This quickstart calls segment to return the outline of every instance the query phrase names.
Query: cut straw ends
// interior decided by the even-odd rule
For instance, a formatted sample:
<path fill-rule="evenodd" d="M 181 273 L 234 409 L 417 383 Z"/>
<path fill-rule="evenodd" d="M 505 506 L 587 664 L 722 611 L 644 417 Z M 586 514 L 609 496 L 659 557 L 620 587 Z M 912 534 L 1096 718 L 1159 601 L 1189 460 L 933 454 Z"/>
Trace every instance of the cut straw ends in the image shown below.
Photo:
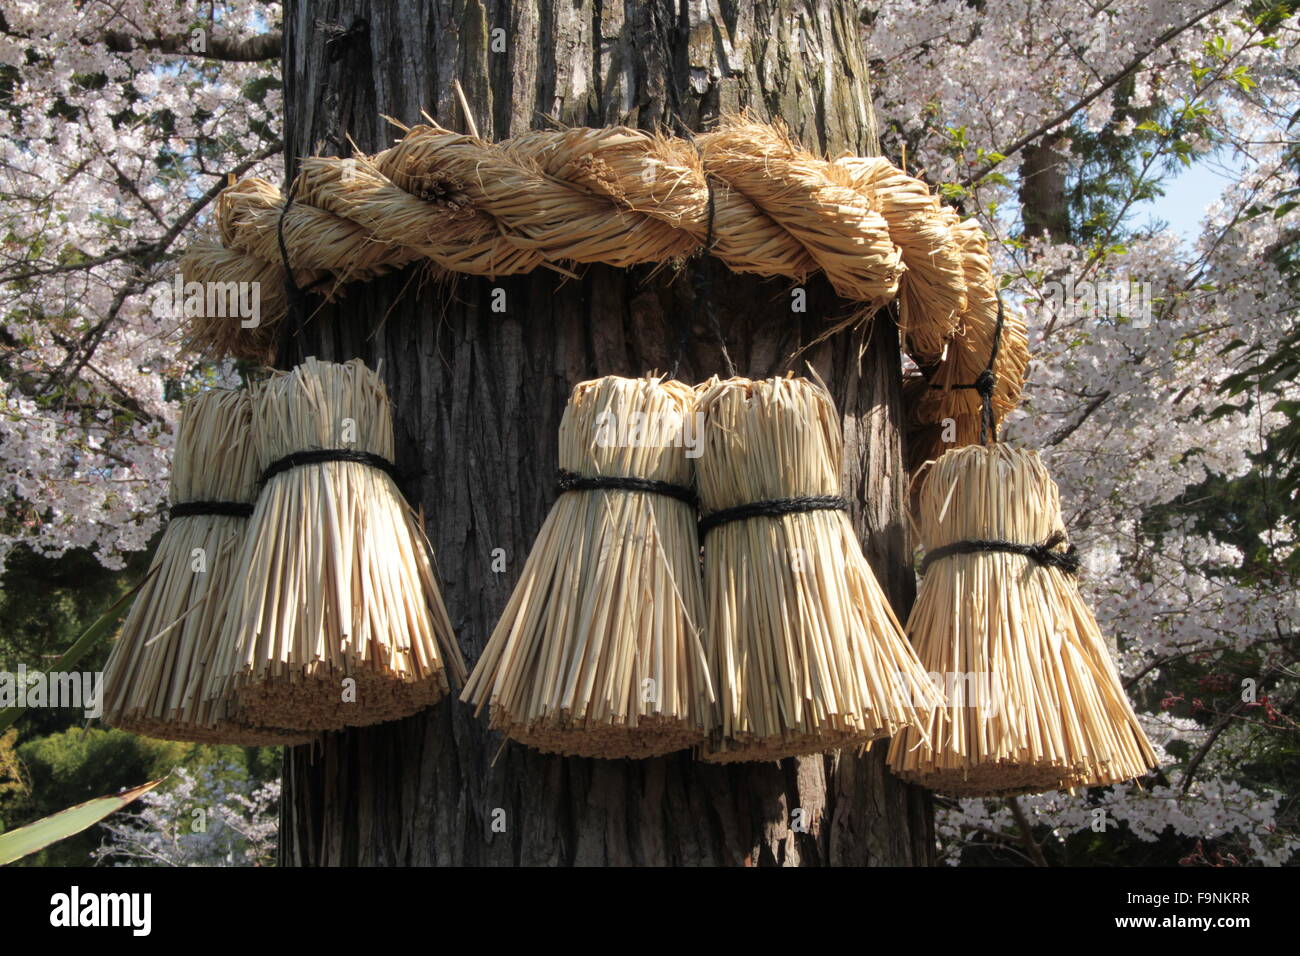
<path fill-rule="evenodd" d="M 865 744 L 893 733 L 912 720 L 915 708 L 929 709 L 938 701 L 863 555 L 847 513 L 832 506 L 805 511 L 797 502 L 839 497 L 842 454 L 841 426 L 829 395 L 821 384 L 794 378 L 714 380 L 697 387 L 698 408 L 704 417 L 705 444 L 697 465 L 697 485 L 705 523 L 715 513 L 763 502 L 796 502 L 788 513 L 762 513 L 714 526 L 703 538 L 708 658 L 717 689 L 716 724 L 701 758 L 712 762 L 760 761 Z"/>
<path fill-rule="evenodd" d="M 709 722 L 713 693 L 699 635 L 703 625 L 695 510 L 688 498 L 692 467 L 684 451 L 694 397 L 688 385 L 651 376 L 636 379 L 611 376 L 576 385 L 559 429 L 559 464 L 571 484 L 560 492 L 535 541 L 511 597 L 461 697 L 489 711 L 490 725 L 512 739 L 545 752 L 605 758 L 644 758 L 689 747 L 702 741 Z M 659 483 L 665 490 L 646 490 L 646 483 Z"/>
<path fill-rule="evenodd" d="M 1001 549 L 944 555 L 928 565 L 907 629 L 925 668 L 946 686 L 949 702 L 929 716 L 929 741 L 909 727 L 893 739 L 887 760 L 895 775 L 942 792 L 962 796 L 992 796 L 1109 784 L 1141 776 L 1156 762 L 1127 699 L 1107 647 L 1073 577 L 1059 567 Z M 928 551 L 963 541 L 1004 542 L 1020 546 L 1043 546 L 1064 534 L 1057 490 L 1035 452 L 977 445 L 946 452 L 924 474 L 917 511 L 921 539 Z"/>

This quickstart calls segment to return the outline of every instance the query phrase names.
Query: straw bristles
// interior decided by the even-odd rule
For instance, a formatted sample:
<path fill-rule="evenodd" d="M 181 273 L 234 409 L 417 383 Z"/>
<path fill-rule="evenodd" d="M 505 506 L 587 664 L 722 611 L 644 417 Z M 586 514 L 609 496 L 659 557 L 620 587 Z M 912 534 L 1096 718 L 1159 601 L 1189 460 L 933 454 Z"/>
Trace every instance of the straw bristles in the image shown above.
<path fill-rule="evenodd" d="M 731 185 L 799 241 L 841 297 L 878 306 L 894 298 L 904 266 L 886 222 L 865 193 L 852 187 L 851 178 L 839 167 L 811 155 L 774 127 L 740 119 L 698 139 L 705 170 Z"/>
<path fill-rule="evenodd" d="M 310 157 L 303 160 L 295 190 L 295 200 L 361 226 L 378 242 L 394 247 L 408 247 L 419 252 L 436 249 L 451 237 L 478 238 L 493 229 L 492 220 L 472 207 L 469 198 L 457 184 L 444 181 L 423 187 L 417 194 L 408 193 L 384 177 L 370 158 L 359 154 L 349 160 Z"/>
<path fill-rule="evenodd" d="M 931 678 L 960 690 L 920 728 L 907 728 L 890 743 L 889 764 L 895 774 L 941 792 L 962 796 L 1001 795 L 1108 784 L 1138 777 L 1155 765 L 1155 757 L 1126 698 L 1104 640 L 1073 579 L 1058 568 L 1041 566 L 1025 556 L 1002 552 L 944 556 L 928 567 L 907 630 Z M 1041 544 L 1063 530 L 1057 490 L 1035 452 L 977 445 L 948 452 L 930 467 L 919 495 L 919 532 L 927 550 L 962 540 L 994 540 L 1026 545 Z"/>
<path fill-rule="evenodd" d="M 267 262 L 283 262 L 279 243 L 282 217 L 285 244 L 292 268 L 333 272 L 339 284 L 370 279 L 416 260 L 420 255 L 412 249 L 390 245 L 377 240 L 364 228 L 323 209 L 295 201 L 282 216 L 284 200 L 277 188 L 264 180 L 251 177 L 223 191 L 217 201 L 216 222 L 223 244 L 228 248 Z"/>
<path fill-rule="evenodd" d="M 713 696 L 699 634 L 704 624 L 695 511 L 690 503 L 664 494 L 624 489 L 589 489 L 561 492 L 544 522 L 506 608 L 461 696 L 489 713 L 491 726 L 510 738 L 543 751 L 600 758 L 644 758 L 699 744 L 706 732 Z M 633 477 L 690 488 L 692 468 L 683 448 L 694 398 L 689 386 L 657 377 L 631 379 L 612 376 L 578 384 L 572 394 L 559 429 L 560 469 L 585 477 Z"/>
<path fill-rule="evenodd" d="M 946 418 L 977 414 L 983 405 L 976 389 L 952 387 L 972 384 L 988 366 L 997 325 L 998 299 L 996 280 L 992 274 L 986 239 L 973 219 L 953 227 L 962 245 L 967 287 L 967 306 L 945 348 L 943 359 L 929 367 L 929 388 L 917 396 L 916 415 L 921 422 L 939 422 Z M 1018 406 L 1029 362 L 1027 329 L 1023 317 L 1007 304 L 1005 309 L 998 353 L 994 366 L 996 385 L 992 399 L 994 417 L 999 423 Z"/>
<path fill-rule="evenodd" d="M 928 383 L 919 374 L 904 378 L 903 395 L 904 407 L 910 409 L 906 439 L 906 467 L 909 474 L 915 474 L 927 463 L 943 455 L 947 450 L 980 443 L 982 412 L 964 412 L 949 416 L 946 421 L 933 422 L 917 421 L 916 410 L 929 393 Z"/>
<path fill-rule="evenodd" d="M 248 518 L 220 515 L 191 515 L 177 517 L 168 524 L 153 560 L 149 576 L 137 596 L 106 664 L 104 683 L 104 721 L 114 727 L 167 739 L 251 745 L 297 744 L 309 741 L 311 736 L 253 725 L 230 698 L 203 699 L 202 687 L 215 654 Z M 257 469 L 250 436 L 250 408 L 246 391 L 207 391 L 185 403 L 177 433 L 171 481 L 172 504 L 205 501 L 253 502 Z"/>
<path fill-rule="evenodd" d="M 501 252 L 485 251 L 482 263 L 462 256 L 454 271 L 485 273 L 492 267 L 486 263 L 520 249 L 550 262 L 604 263 L 618 267 L 669 260 L 689 253 L 697 245 L 690 236 L 650 218 L 622 213 L 576 186 L 542 172 L 546 154 L 542 152 L 535 166 L 528 157 L 521 160 L 520 150 L 497 149 L 473 137 L 421 125 L 408 132 L 399 143 L 380 157 L 377 169 L 401 186 L 445 177 L 461 184 L 471 204 L 492 214 L 502 230 L 495 244 L 507 246 Z M 533 143 L 532 153 L 545 146 Z"/>
<path fill-rule="evenodd" d="M 238 563 L 239 571 L 222 641 L 226 653 L 207 688 L 211 697 L 235 693 L 248 714 L 259 721 L 311 731 L 369 724 L 409 715 L 447 694 L 450 679 L 461 682 L 464 668 L 438 588 L 422 527 L 390 476 L 379 468 L 357 461 L 331 461 L 293 467 L 272 477 L 261 490 Z M 393 458 L 391 413 L 382 381 L 359 361 L 338 364 L 310 359 L 291 372 L 279 373 L 253 392 L 253 435 L 259 470 L 289 454 L 313 449 L 341 449 Z M 355 696 L 344 681 L 355 680 Z"/>
<path fill-rule="evenodd" d="M 758 516 L 721 524 L 704 536 L 704 561 L 708 658 L 718 695 L 716 726 L 702 759 L 719 762 L 769 760 L 857 745 L 894 733 L 913 717 L 914 709 L 933 707 L 938 702 L 864 556 L 845 511 L 814 510 L 774 517 Z M 705 421 L 704 449 L 696 467 L 702 514 L 773 499 L 841 494 L 842 434 L 833 404 L 823 385 L 802 379 L 714 379 L 697 388 L 697 402 Z"/>

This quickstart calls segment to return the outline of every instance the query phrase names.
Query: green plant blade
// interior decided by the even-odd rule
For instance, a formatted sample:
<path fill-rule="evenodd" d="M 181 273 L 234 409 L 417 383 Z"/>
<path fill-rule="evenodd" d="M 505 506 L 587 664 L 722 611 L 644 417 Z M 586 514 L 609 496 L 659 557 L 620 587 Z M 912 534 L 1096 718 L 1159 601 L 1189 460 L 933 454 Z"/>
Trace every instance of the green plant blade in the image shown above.
<path fill-rule="evenodd" d="M 164 777 L 119 793 L 93 799 L 42 819 L 26 826 L 0 834 L 0 865 L 5 865 L 54 843 L 80 832 L 117 810 L 121 809 L 161 783 Z"/>
<path fill-rule="evenodd" d="M 122 618 L 125 605 L 131 600 L 155 572 L 151 570 L 142 580 L 125 593 L 102 615 L 87 628 L 67 650 L 62 653 L 49 671 L 61 671 L 75 667 Z M 13 706 L 0 710 L 0 733 L 4 732 L 26 711 L 26 707 Z"/>

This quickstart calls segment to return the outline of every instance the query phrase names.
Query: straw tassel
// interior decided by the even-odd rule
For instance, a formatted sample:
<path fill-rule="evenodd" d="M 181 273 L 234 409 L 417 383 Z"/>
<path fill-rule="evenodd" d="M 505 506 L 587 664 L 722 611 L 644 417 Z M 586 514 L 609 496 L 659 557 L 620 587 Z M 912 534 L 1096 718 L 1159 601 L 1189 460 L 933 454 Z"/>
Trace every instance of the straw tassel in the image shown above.
<path fill-rule="evenodd" d="M 862 553 L 848 516 L 839 501 L 842 437 L 832 400 L 822 384 L 795 378 L 713 380 L 697 388 L 698 407 L 704 417 L 705 443 L 696 471 L 703 520 L 708 659 L 718 687 L 715 728 L 702 759 L 717 762 L 769 760 L 867 743 L 894 733 L 913 718 L 914 708 L 932 708 L 938 700 Z M 735 512 L 756 505 L 758 513 Z M 714 525 L 724 515 L 736 518 Z"/>
<path fill-rule="evenodd" d="M 919 532 L 931 556 L 907 629 L 925 667 L 944 681 L 950 702 L 930 716 L 928 741 L 910 727 L 892 741 L 888 759 L 894 774 L 936 790 L 959 796 L 1007 795 L 1108 784 L 1139 777 L 1155 764 L 1155 756 L 1126 698 L 1106 644 L 1070 573 L 1071 555 L 1062 549 L 1065 533 L 1060 514 L 1058 490 L 1035 453 L 1002 445 L 972 446 L 948 452 L 930 466 L 919 494 Z"/>
<path fill-rule="evenodd" d="M 338 364 L 310 359 L 290 372 L 277 374 L 253 392 L 253 435 L 263 484 L 238 561 L 239 574 L 222 640 L 224 655 L 206 689 L 211 697 L 236 693 L 247 713 L 262 721 L 305 730 L 325 730 L 370 724 L 407 716 L 441 699 L 464 675 L 464 666 L 437 586 L 424 530 L 387 471 L 393 456 L 392 413 L 380 378 L 359 361 Z"/>
<path fill-rule="evenodd" d="M 700 637 L 703 619 L 695 509 L 690 494 L 692 468 L 683 446 L 691 440 L 693 393 L 687 385 L 653 376 L 635 379 L 612 376 L 582 383 L 574 388 L 559 429 L 561 490 L 538 535 L 507 606 L 461 696 L 479 711 L 489 708 L 490 725 L 512 739 L 546 752 L 602 758 L 644 758 L 689 747 L 703 740 L 714 699 Z"/>
<path fill-rule="evenodd" d="M 257 473 L 250 433 L 250 403 L 246 391 L 208 391 L 191 398 L 183 407 L 176 438 L 170 495 L 175 513 L 157 548 L 148 578 L 136 598 L 107 662 L 104 680 L 104 721 L 114 727 L 164 739 L 247 745 L 297 744 L 309 741 L 312 735 L 253 725 L 227 694 L 207 699 L 201 694 L 209 666 L 216 656 L 229 596 L 238 571 L 236 558 L 249 521 L 241 506 L 251 512 Z"/>

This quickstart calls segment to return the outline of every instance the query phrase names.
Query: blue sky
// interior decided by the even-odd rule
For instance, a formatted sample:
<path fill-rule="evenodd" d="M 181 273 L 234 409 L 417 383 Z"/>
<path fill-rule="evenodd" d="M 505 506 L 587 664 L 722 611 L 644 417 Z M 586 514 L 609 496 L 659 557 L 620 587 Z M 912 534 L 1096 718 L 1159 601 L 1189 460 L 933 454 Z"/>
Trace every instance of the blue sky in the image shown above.
<path fill-rule="evenodd" d="M 1219 198 L 1224 189 L 1237 176 L 1243 159 L 1230 150 L 1222 149 L 1214 153 L 1200 157 L 1189 167 L 1180 167 L 1178 173 L 1164 183 L 1165 195 L 1144 205 L 1138 211 L 1134 225 L 1146 225 L 1158 220 L 1166 222 L 1169 229 L 1189 243 L 1195 240 L 1200 231 L 1200 224 L 1207 206 Z"/>

